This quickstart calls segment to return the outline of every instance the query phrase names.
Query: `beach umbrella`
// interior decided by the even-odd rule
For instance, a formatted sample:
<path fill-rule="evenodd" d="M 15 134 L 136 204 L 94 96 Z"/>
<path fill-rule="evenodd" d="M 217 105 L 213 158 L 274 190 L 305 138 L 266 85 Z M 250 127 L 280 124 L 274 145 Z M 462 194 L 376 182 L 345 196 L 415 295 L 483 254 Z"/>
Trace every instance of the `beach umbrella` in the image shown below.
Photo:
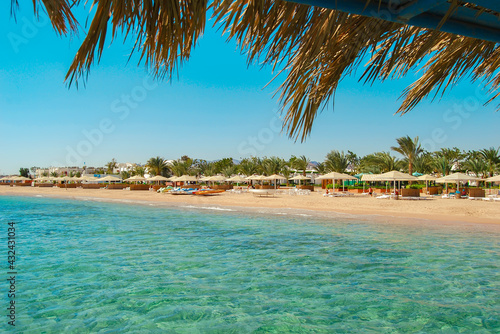
<path fill-rule="evenodd" d="M 157 182 L 164 181 L 168 181 L 169 179 L 165 177 L 160 175 L 157 175 L 151 178 L 147 179 L 148 182 L 153 181 Z"/>
<path fill-rule="evenodd" d="M 318 179 L 332 179 L 332 186 L 333 191 L 335 191 L 334 184 L 335 184 L 335 180 L 343 180 L 341 181 L 348 180 L 357 180 L 357 178 L 353 176 L 347 174 L 336 172 L 331 172 L 322 176 L 318 177 Z M 343 184 L 343 191 L 344 189 L 344 182 Z"/>
<path fill-rule="evenodd" d="M 433 176 L 426 174 L 425 174 L 418 177 L 418 180 L 427 182 L 426 183 L 426 194 L 428 190 L 428 181 L 435 181 L 437 178 Z"/>
<path fill-rule="evenodd" d="M 255 181 L 262 181 L 267 177 L 263 175 L 252 175 L 248 177 L 247 176 L 246 180 Z"/>
<path fill-rule="evenodd" d="M 498 175 L 496 176 L 490 177 L 484 180 L 486 182 L 490 182 L 490 193 L 491 191 L 491 184 L 495 182 L 500 182 L 500 175 Z"/>
<path fill-rule="evenodd" d="M 109 175 L 102 178 L 98 178 L 97 181 L 100 182 L 109 182 L 107 183 L 113 182 L 117 182 L 122 180 L 122 178 L 120 177 Z"/>
<path fill-rule="evenodd" d="M 176 181 L 189 182 L 195 182 L 199 179 L 195 176 L 187 175 L 182 175 L 176 179 Z"/>
<path fill-rule="evenodd" d="M 298 180 L 299 182 L 299 187 L 301 184 L 301 180 L 310 180 L 308 181 L 312 180 L 308 177 L 306 176 L 304 176 L 301 174 L 296 176 L 295 176 L 289 179 L 290 180 L 294 180 L 294 181 Z"/>
<path fill-rule="evenodd" d="M 215 175 L 217 176 L 210 176 L 208 179 L 208 181 L 217 182 L 226 181 L 227 178 L 225 176 L 219 175 Z"/>
<path fill-rule="evenodd" d="M 124 181 L 131 182 L 135 182 L 144 181 L 147 179 L 144 177 L 139 175 L 135 175 L 135 176 L 130 177 L 124 180 Z"/>
<path fill-rule="evenodd" d="M 199 181 L 201 181 L 205 182 L 210 180 L 211 176 L 204 176 L 199 179 Z"/>
<path fill-rule="evenodd" d="M 247 176 L 246 180 L 258 180 L 260 181 L 265 179 L 267 177 L 263 175 L 252 175 L 248 177 Z"/>
<path fill-rule="evenodd" d="M 236 182 L 238 187 L 240 182 L 248 182 L 250 181 L 245 178 L 244 178 L 239 175 L 236 175 L 230 178 L 227 178 L 226 181 L 231 182 Z"/>
<path fill-rule="evenodd" d="M 489 182 L 500 182 L 500 175 L 498 175 L 496 176 L 490 177 L 484 180 L 484 181 Z"/>
<path fill-rule="evenodd" d="M 81 177 L 81 180 L 84 181 L 90 182 L 99 180 L 99 178 L 89 175 L 86 175 Z"/>
<path fill-rule="evenodd" d="M 275 188 L 276 190 L 277 186 L 277 180 L 287 180 L 287 178 L 281 175 L 275 174 L 271 175 L 263 178 L 265 179 L 263 180 L 274 180 Z"/>
<path fill-rule="evenodd" d="M 176 182 L 195 182 L 199 179 L 195 176 L 187 175 L 183 175 L 181 176 L 176 178 L 175 181 Z"/>
<path fill-rule="evenodd" d="M 391 171 L 379 175 L 379 176 L 375 178 L 375 180 L 384 181 L 393 181 L 394 183 L 394 193 L 396 189 L 396 181 L 418 181 L 418 178 L 414 176 L 404 173 L 397 171 Z"/>
<path fill-rule="evenodd" d="M 248 182 L 248 180 L 247 179 L 240 176 L 241 175 L 237 175 L 230 178 L 227 178 L 226 181 L 233 182 Z"/>
<path fill-rule="evenodd" d="M 217 175 L 215 176 L 208 176 L 203 178 L 203 181 L 208 182 L 212 182 L 214 184 L 216 182 L 226 181 L 226 177 L 221 175 Z"/>
<path fill-rule="evenodd" d="M 437 179 L 436 178 L 435 182 L 440 183 L 456 183 L 457 185 L 457 191 L 459 188 L 459 183 L 461 182 L 478 181 L 482 180 L 479 178 L 474 176 L 470 176 L 466 174 L 457 172 Z"/>
<path fill-rule="evenodd" d="M 32 179 L 24 177 L 22 176 L 18 176 L 11 179 L 14 181 L 25 181 L 30 180 Z"/>

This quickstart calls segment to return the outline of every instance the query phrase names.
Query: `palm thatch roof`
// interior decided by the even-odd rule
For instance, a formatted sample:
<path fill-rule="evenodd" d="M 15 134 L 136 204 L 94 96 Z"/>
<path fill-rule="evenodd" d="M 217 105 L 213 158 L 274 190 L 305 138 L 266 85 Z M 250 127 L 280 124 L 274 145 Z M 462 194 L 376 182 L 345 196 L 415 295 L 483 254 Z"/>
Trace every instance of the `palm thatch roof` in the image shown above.
<path fill-rule="evenodd" d="M 140 60 L 159 78 L 170 78 L 181 63 L 189 59 L 191 52 L 205 28 L 208 13 L 212 13 L 214 22 L 229 38 L 237 42 L 242 52 L 247 54 L 249 63 L 267 64 L 283 70 L 279 73 L 286 76 L 278 91 L 285 128 L 290 137 L 303 140 L 308 136 L 315 118 L 334 96 L 341 79 L 353 73 L 360 66 L 366 66 L 360 78 L 366 83 L 405 76 L 410 71 L 420 70 L 421 76 L 402 92 L 403 101 L 397 113 L 403 114 L 415 108 L 420 101 L 430 95 L 435 98 L 464 78 L 479 81 L 494 95 L 486 104 L 499 97 L 500 75 L 500 49 L 495 42 L 457 35 L 447 32 L 334 10 L 279 0 L 222 0 L 206 1 L 165 0 L 159 1 L 127 0 L 122 1 L 94 0 L 88 32 L 67 73 L 66 79 L 70 85 L 89 74 L 92 64 L 98 62 L 109 38 L 113 39 L 119 33 L 134 41 L 133 53 L 139 54 Z M 55 29 L 60 34 L 77 31 L 77 23 L 71 12 L 71 6 L 81 4 L 82 0 L 42 0 Z M 443 24 L 456 10 L 471 9 L 498 17 L 498 12 L 476 5 L 474 1 L 448 0 L 449 10 L 443 17 Z M 380 4 L 382 0 L 365 0 L 367 4 Z M 17 0 L 11 0 L 13 11 L 17 6 Z M 33 0 L 36 9 L 38 1 Z"/>

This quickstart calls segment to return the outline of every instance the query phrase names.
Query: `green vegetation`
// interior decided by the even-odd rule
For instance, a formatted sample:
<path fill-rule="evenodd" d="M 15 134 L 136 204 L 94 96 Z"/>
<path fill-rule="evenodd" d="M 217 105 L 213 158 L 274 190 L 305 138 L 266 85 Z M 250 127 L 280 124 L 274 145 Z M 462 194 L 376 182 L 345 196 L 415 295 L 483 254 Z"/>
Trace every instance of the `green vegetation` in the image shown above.
<path fill-rule="evenodd" d="M 28 178 L 30 174 L 29 173 L 29 169 L 27 168 L 20 168 L 19 172 L 20 176 Z"/>
<path fill-rule="evenodd" d="M 485 178 L 500 173 L 500 148 L 496 149 L 492 147 L 476 151 L 461 151 L 457 148 L 444 148 L 434 152 L 427 152 L 420 146 L 418 136 L 414 140 L 407 136 L 396 139 L 398 146 L 390 147 L 393 151 L 401 154 L 401 158 L 394 156 L 388 151 L 374 152 L 361 157 L 350 151 L 346 154 L 342 151 L 334 150 L 330 151 L 321 162 L 315 162 L 314 172 L 318 174 L 325 174 L 332 171 L 351 174 L 364 173 L 383 173 L 393 170 L 397 170 L 408 173 L 434 174 L 438 176 L 448 175 L 452 172 L 458 172 L 471 173 L 480 178 Z M 249 176 L 256 174 L 268 175 L 280 174 L 289 179 L 295 171 L 307 177 L 308 172 L 307 168 L 311 162 L 309 158 L 303 155 L 299 157 L 292 156 L 287 160 L 276 156 L 243 158 L 238 164 L 231 158 L 224 158 L 217 161 L 209 162 L 205 160 L 193 159 L 185 155 L 178 159 L 167 163 L 165 159 L 159 156 L 150 158 L 145 166 L 136 165 L 132 172 L 121 172 L 123 180 L 133 175 L 143 176 L 146 172 L 152 175 L 162 175 L 167 177 L 171 175 L 179 176 L 183 175 L 210 176 L 221 174 L 228 177 L 238 174 Z M 115 169 L 117 164 L 114 158 L 106 166 L 109 172 Z M 29 174 L 29 170 L 21 167 L 20 174 Z M 56 172 L 52 172 L 50 176 L 55 177 L 59 176 Z M 96 170 L 96 174 L 103 174 L 104 170 Z M 349 184 L 352 189 L 356 189 L 356 185 Z M 341 180 L 337 186 L 342 187 Z M 416 185 L 418 189 L 423 185 Z M 44 176 L 49 175 L 45 171 Z"/>

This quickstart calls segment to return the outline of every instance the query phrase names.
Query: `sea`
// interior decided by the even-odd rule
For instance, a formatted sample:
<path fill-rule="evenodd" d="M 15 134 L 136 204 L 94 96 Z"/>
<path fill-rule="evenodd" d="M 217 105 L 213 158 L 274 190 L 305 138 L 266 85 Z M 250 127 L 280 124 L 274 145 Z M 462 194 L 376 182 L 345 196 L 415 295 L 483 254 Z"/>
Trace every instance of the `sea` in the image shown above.
<path fill-rule="evenodd" d="M 254 209 L 152 204 L 137 202 L 107 202 L 91 198 L 83 200 L 0 196 L 0 251 L 3 255 L 1 330 L 23 333 L 500 333 L 500 230 L 498 225 L 463 223 L 445 223 L 389 217 L 356 216 L 281 209 Z"/>

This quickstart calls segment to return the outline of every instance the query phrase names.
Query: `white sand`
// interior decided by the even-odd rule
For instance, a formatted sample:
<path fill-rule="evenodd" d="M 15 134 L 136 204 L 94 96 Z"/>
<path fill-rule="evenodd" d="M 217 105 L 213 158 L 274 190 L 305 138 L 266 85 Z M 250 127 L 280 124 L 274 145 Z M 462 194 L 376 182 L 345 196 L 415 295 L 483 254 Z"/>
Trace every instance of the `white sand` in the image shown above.
<path fill-rule="evenodd" d="M 323 196 L 324 191 L 312 193 L 306 196 L 277 195 L 276 197 L 256 197 L 249 193 L 235 194 L 227 192 L 214 196 L 201 196 L 185 195 L 177 196 L 149 191 L 110 190 L 104 189 L 72 189 L 0 186 L 0 195 L 25 196 L 33 196 L 40 195 L 48 197 L 60 197 L 77 199 L 90 198 L 98 198 L 103 199 L 176 203 L 199 206 L 234 206 L 260 208 L 285 208 L 344 213 L 359 215 L 374 215 L 428 219 L 435 221 L 483 223 L 500 224 L 500 202 L 477 201 L 465 199 L 449 199 L 435 198 L 427 200 L 400 200 L 376 199 L 368 196 L 356 195 L 351 197 L 333 198 Z"/>

